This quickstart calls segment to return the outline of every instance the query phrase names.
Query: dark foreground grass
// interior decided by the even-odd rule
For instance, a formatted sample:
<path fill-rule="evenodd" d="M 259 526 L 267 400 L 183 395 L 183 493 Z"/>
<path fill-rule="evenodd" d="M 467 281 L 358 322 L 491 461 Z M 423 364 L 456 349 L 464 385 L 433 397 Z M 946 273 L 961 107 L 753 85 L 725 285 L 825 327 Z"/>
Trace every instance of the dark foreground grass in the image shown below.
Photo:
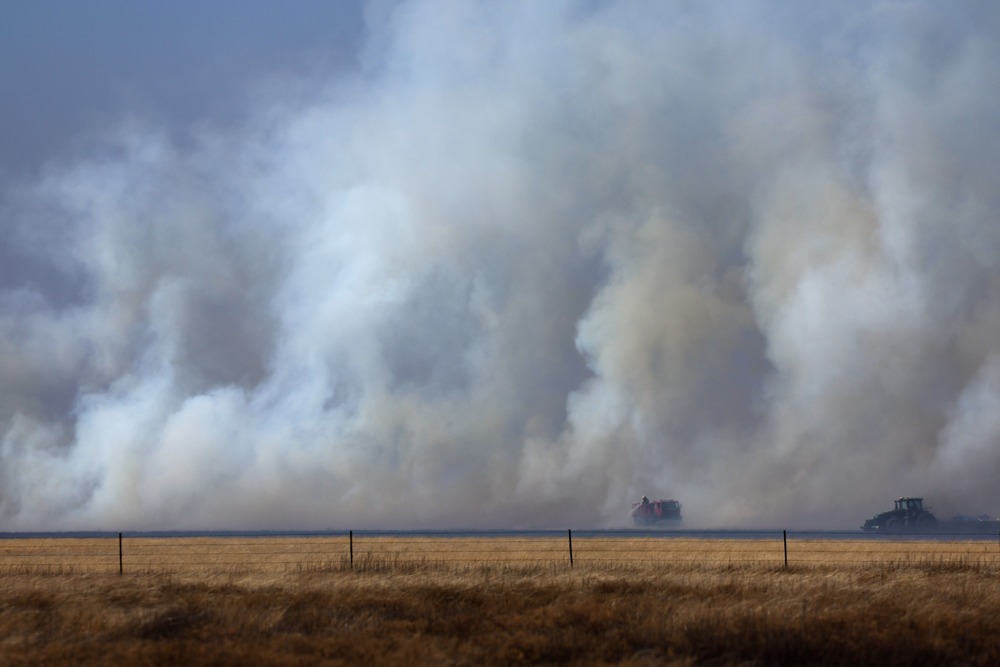
<path fill-rule="evenodd" d="M 892 564 L 779 568 L 759 565 L 552 568 L 544 567 L 425 565 L 347 569 L 337 565 L 296 573 L 186 576 L 157 574 L 0 573 L 0 665 L 50 664 L 497 665 L 523 664 L 636 665 L 670 664 L 761 665 L 1000 665 L 1000 574 L 992 567 L 955 563 L 899 567 Z"/>

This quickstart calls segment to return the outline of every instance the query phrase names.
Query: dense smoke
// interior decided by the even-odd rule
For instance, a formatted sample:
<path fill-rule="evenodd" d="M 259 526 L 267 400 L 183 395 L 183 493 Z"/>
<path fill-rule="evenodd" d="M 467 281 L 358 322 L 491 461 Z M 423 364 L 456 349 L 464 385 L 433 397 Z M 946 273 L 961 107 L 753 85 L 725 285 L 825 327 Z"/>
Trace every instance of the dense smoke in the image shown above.
<path fill-rule="evenodd" d="M 643 494 L 679 498 L 690 526 L 855 527 L 898 495 L 923 495 L 939 513 L 1000 511 L 1000 172 L 994 163 L 1000 150 L 1000 6 L 994 3 L 596 2 L 409 2 L 372 9 L 357 71 L 259 87 L 240 126 L 198 125 L 181 139 L 166 127 L 127 114 L 97 142 L 4 189 L 0 211 L 0 528 L 176 528 L 587 527 L 624 525 L 630 503 Z"/>

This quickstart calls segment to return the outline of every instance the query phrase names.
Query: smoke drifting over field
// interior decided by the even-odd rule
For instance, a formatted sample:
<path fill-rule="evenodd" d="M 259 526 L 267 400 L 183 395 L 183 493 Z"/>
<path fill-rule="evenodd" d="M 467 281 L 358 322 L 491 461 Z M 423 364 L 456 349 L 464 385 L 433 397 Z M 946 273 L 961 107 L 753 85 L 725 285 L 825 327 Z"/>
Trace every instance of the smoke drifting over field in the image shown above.
<path fill-rule="evenodd" d="M 940 511 L 1000 511 L 1000 171 L 1000 7 L 994 3 L 411 3 L 372 11 L 358 71 L 260 88 L 246 123 L 225 128 L 203 123 L 182 140 L 162 126 L 124 115 L 101 144 L 4 189 L 0 203 L 0 528 L 607 527 L 622 524 L 631 501 L 643 494 L 678 497 L 692 525 L 854 527 L 897 495 L 923 495 Z"/>

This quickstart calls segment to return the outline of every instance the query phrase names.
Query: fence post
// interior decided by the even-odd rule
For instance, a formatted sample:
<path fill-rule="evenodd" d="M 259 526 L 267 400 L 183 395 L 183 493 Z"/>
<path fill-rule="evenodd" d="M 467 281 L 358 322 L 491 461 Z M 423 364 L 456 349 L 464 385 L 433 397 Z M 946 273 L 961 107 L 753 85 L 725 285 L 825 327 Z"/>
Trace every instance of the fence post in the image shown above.
<path fill-rule="evenodd" d="M 569 562 L 572 569 L 574 563 L 573 558 L 572 537 L 572 533 L 571 529 L 568 529 L 569 558 Z"/>
<path fill-rule="evenodd" d="M 122 538 L 122 534 L 123 533 L 119 532 L 119 541 L 118 539 L 119 545 L 119 574 L 122 575 L 123 573 L 123 559 Z"/>
<path fill-rule="evenodd" d="M 353 569 L 353 530 L 349 530 L 349 543 L 350 565 L 351 569 Z"/>
<path fill-rule="evenodd" d="M 787 537 L 787 530 L 783 530 L 784 559 L 784 566 L 787 570 L 788 564 L 788 560 Z"/>

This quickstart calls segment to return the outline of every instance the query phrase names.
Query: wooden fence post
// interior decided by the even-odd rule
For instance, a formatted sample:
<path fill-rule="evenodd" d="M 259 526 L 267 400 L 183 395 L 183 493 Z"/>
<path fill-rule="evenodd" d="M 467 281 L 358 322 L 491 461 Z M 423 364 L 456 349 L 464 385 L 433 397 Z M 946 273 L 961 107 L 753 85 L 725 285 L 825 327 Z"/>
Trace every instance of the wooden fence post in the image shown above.
<path fill-rule="evenodd" d="M 349 544 L 350 562 L 350 566 L 353 570 L 353 561 L 354 563 L 353 554 L 353 530 L 349 530 Z"/>
<path fill-rule="evenodd" d="M 784 566 L 787 570 L 788 566 L 788 560 L 787 537 L 787 530 L 783 530 L 784 557 Z"/>
<path fill-rule="evenodd" d="M 574 563 L 573 558 L 572 537 L 572 533 L 571 529 L 568 529 L 569 558 L 569 562 L 572 569 Z"/>
<path fill-rule="evenodd" d="M 123 573 L 123 557 L 122 538 L 122 534 L 123 533 L 119 532 L 119 541 L 118 539 L 119 545 L 119 574 L 122 575 Z"/>

